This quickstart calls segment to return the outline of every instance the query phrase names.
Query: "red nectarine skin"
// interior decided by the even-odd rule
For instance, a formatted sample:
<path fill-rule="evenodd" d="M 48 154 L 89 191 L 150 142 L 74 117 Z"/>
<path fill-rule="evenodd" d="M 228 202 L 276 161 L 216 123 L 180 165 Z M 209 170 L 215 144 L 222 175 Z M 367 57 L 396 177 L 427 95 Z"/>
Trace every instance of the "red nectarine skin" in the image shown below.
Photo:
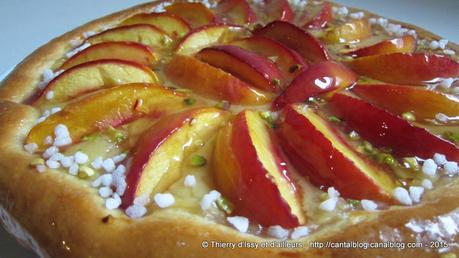
<path fill-rule="evenodd" d="M 383 41 L 370 46 L 365 47 L 346 53 L 348 55 L 359 57 L 395 53 L 413 53 L 416 49 L 416 40 L 413 36 L 405 35 L 405 36 L 388 40 Z"/>
<path fill-rule="evenodd" d="M 350 86 L 354 84 L 358 78 L 356 74 L 344 66 L 338 63 L 329 61 L 314 65 L 310 67 L 297 77 L 281 95 L 277 97 L 273 104 L 273 109 L 279 109 L 288 104 L 304 101 L 311 97 L 334 90 Z"/>
<path fill-rule="evenodd" d="M 44 147 L 44 140 L 48 135 L 53 135 L 54 129 L 58 124 L 63 124 L 67 126 L 74 144 L 76 143 L 84 136 L 98 131 L 103 130 L 109 126 L 115 127 L 144 116 L 153 116 L 172 111 L 180 110 L 183 106 L 184 95 L 167 89 L 159 85 L 151 84 L 127 84 L 99 91 L 83 99 L 70 103 L 60 111 L 50 116 L 44 121 L 38 124 L 30 131 L 26 141 L 29 143 L 36 143 L 42 151 Z"/>
<path fill-rule="evenodd" d="M 257 105 L 266 103 L 271 100 L 271 96 L 267 93 L 261 92 L 245 83 L 232 75 L 210 65 L 195 58 L 186 56 L 176 55 L 165 68 L 165 73 L 172 82 L 183 87 L 192 89 L 199 93 L 212 98 L 229 101 L 236 104 L 240 104 Z"/>
<path fill-rule="evenodd" d="M 306 69 L 307 69 L 307 65 L 301 56 L 295 51 L 289 48 L 284 46 L 276 41 L 262 36 L 255 36 L 243 39 L 232 42 L 229 44 L 235 45 L 247 50 L 261 55 L 267 58 L 273 58 L 273 62 L 279 69 L 282 75 L 282 79 L 281 88 L 285 89 L 288 84 L 299 74 Z"/>
<path fill-rule="evenodd" d="M 330 100 L 330 104 L 334 112 L 340 117 L 352 128 L 359 133 L 362 137 L 378 147 L 386 147 L 392 149 L 394 154 L 401 157 L 408 157 L 415 156 L 426 159 L 431 158 L 436 153 L 440 153 L 445 154 L 448 160 L 455 161 L 459 161 L 459 149 L 453 144 L 445 140 L 430 133 L 425 129 L 413 126 L 405 120 L 401 118 L 360 99 L 341 93 L 336 93 Z"/>
<path fill-rule="evenodd" d="M 234 154 L 236 160 L 241 171 L 234 174 L 239 176 L 237 188 L 232 191 L 236 191 L 237 199 L 233 199 L 236 205 L 236 212 L 247 216 L 254 219 L 263 225 L 279 225 L 289 228 L 299 226 L 298 218 L 293 215 L 287 203 L 282 198 L 278 188 L 274 182 L 270 179 L 269 173 L 260 159 L 254 146 L 249 131 L 249 127 L 245 113 L 246 112 L 242 112 L 233 119 L 230 151 Z M 277 174 L 282 172 L 286 183 L 292 185 L 293 189 L 297 188 L 290 178 L 288 169 L 286 166 L 286 161 L 281 159 L 279 155 L 280 151 L 278 145 L 272 145 L 271 139 L 267 139 L 271 144 L 270 148 L 272 155 L 279 157 L 276 161 L 278 168 Z"/>
<path fill-rule="evenodd" d="M 267 37 L 277 41 L 286 46 L 298 52 L 307 62 L 312 63 L 316 63 L 329 60 L 330 58 L 329 54 L 326 48 L 320 41 L 310 34 L 302 29 L 290 23 L 281 21 L 274 21 L 262 28 L 254 31 L 254 34 Z"/>
<path fill-rule="evenodd" d="M 357 84 L 352 89 L 352 91 L 362 98 L 371 103 L 394 114 L 400 115 L 406 112 L 412 112 L 415 116 L 417 120 L 434 119 L 439 112 L 451 117 L 459 117 L 459 99 L 455 96 L 419 87 L 384 84 Z"/>
<path fill-rule="evenodd" d="M 294 17 L 294 13 L 288 1 L 289 0 L 264 0 L 265 8 L 265 10 L 268 15 L 268 20 L 271 21 L 279 20 L 282 21 L 290 22 L 292 21 Z"/>
<path fill-rule="evenodd" d="M 375 79 L 391 83 L 413 85 L 423 85 L 430 81 L 440 78 L 459 77 L 459 63 L 448 57 L 432 54 L 416 53 L 412 54 L 400 53 L 391 53 L 393 54 L 388 54 L 364 57 L 358 58 L 348 62 L 346 62 L 349 67 L 358 73 Z"/>
<path fill-rule="evenodd" d="M 105 59 L 118 59 L 137 63 L 148 66 L 152 65 L 156 60 L 153 51 L 150 47 L 134 42 L 104 42 L 93 45 L 79 52 L 64 62 L 64 64 L 58 69 L 64 69 L 64 70 L 77 65 L 85 62 L 98 60 Z"/>
<path fill-rule="evenodd" d="M 252 23 L 256 21 L 257 17 L 255 13 L 250 6 L 246 0 L 220 0 L 216 8 L 216 12 L 221 22 L 226 23 L 240 25 L 244 25 Z"/>
<path fill-rule="evenodd" d="M 328 2 L 325 2 L 319 12 L 311 19 L 307 22 L 305 24 L 303 27 L 311 29 L 319 29 L 325 27 L 329 21 L 333 19 L 332 7 L 331 6 Z"/>
<path fill-rule="evenodd" d="M 165 7 L 167 13 L 170 13 L 178 16 L 185 20 L 191 27 L 195 28 L 212 23 L 214 23 L 216 19 L 213 13 L 205 6 L 201 3 L 179 2 L 180 3 L 175 3 L 169 6 Z"/>
<path fill-rule="evenodd" d="M 199 59 L 213 66 L 228 72 L 253 86 L 262 90 L 273 92 L 278 92 L 282 89 L 275 82 L 275 80 L 280 80 L 281 76 L 280 72 L 274 64 L 268 59 L 255 53 L 248 51 L 236 46 L 228 45 L 219 45 L 201 50 L 196 56 Z"/>
<path fill-rule="evenodd" d="M 278 133 L 282 147 L 289 159 L 298 171 L 309 178 L 311 182 L 317 186 L 334 187 L 340 192 L 343 197 L 357 199 L 366 199 L 393 202 L 390 192 L 393 182 L 389 177 L 387 172 L 369 159 L 356 152 L 336 131 L 326 120 L 319 118 L 315 114 L 315 121 L 296 110 L 294 106 L 289 105 L 284 108 L 283 113 L 283 121 L 280 125 Z M 321 123 L 320 127 L 315 123 Z M 314 112 L 310 110 L 306 112 Z M 324 131 L 329 135 L 327 136 Z"/>

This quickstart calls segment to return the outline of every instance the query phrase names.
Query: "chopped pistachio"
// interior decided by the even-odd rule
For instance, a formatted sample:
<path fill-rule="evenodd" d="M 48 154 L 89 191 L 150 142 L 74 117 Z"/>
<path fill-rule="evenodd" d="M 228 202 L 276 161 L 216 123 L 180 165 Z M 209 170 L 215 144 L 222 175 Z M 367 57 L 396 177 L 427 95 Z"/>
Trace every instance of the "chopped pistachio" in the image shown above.
<path fill-rule="evenodd" d="M 161 41 L 161 44 L 164 46 L 170 45 L 172 43 L 172 39 L 166 36 L 164 36 Z"/>
<path fill-rule="evenodd" d="M 184 99 L 185 106 L 186 105 L 190 106 L 195 104 L 196 100 L 191 98 L 188 98 Z"/>
<path fill-rule="evenodd" d="M 221 101 L 217 103 L 216 102 L 215 107 L 226 110 L 229 109 L 231 104 L 229 103 L 231 102 L 225 101 Z"/>
<path fill-rule="evenodd" d="M 193 155 L 191 158 L 191 165 L 195 167 L 201 167 L 205 165 L 206 165 L 207 161 L 203 156 L 199 155 Z"/>
<path fill-rule="evenodd" d="M 415 115 L 411 112 L 406 112 L 401 115 L 404 120 L 409 121 L 416 121 L 416 119 Z"/>
<path fill-rule="evenodd" d="M 40 158 L 34 158 L 36 159 L 32 160 L 30 164 L 31 166 L 44 165 L 45 163 L 44 159 Z"/>
<path fill-rule="evenodd" d="M 388 154 L 386 154 L 382 161 L 384 163 L 390 166 L 391 166 L 395 165 L 396 161 L 394 157 L 392 155 Z"/>
<path fill-rule="evenodd" d="M 414 157 L 407 157 L 403 158 L 403 164 L 405 168 L 407 168 L 415 170 L 419 170 L 419 165 L 417 159 Z"/>
<path fill-rule="evenodd" d="M 296 64 L 294 65 L 289 68 L 289 72 L 292 73 L 294 73 L 298 71 L 302 68 L 302 65 L 300 64 Z"/>
<path fill-rule="evenodd" d="M 228 215 L 232 213 L 234 209 L 234 205 L 227 199 L 224 197 L 219 197 L 221 198 L 217 199 L 216 203 L 219 209 L 220 209 L 226 213 Z"/>
<path fill-rule="evenodd" d="M 121 134 L 117 134 L 114 139 L 115 141 L 119 143 L 123 141 L 126 137 L 125 138 L 124 134 L 120 133 Z"/>
<path fill-rule="evenodd" d="M 306 102 L 310 102 L 314 104 L 319 104 L 324 103 L 324 100 L 320 98 L 316 97 L 309 97 L 306 101 Z"/>
<path fill-rule="evenodd" d="M 360 135 L 355 131 L 351 131 L 348 135 L 351 140 L 360 140 Z"/>
<path fill-rule="evenodd" d="M 272 79 L 272 84 L 276 86 L 279 86 L 281 83 L 280 79 L 274 78 L 276 79 Z"/>
<path fill-rule="evenodd" d="M 274 127 L 276 119 L 275 118 L 273 114 L 269 111 L 263 111 L 259 113 L 261 118 L 265 120 L 269 125 L 270 127 Z"/>
<path fill-rule="evenodd" d="M 448 140 L 455 143 L 459 143 L 459 133 L 451 132 L 452 131 L 447 131 L 443 133 L 443 137 Z"/>
<path fill-rule="evenodd" d="M 367 141 L 364 141 L 362 144 L 363 150 L 365 153 L 370 154 L 374 154 L 375 152 L 374 148 L 373 148 L 372 144 Z"/>
<path fill-rule="evenodd" d="M 78 177 L 81 179 L 86 179 L 92 177 L 95 173 L 93 169 L 87 166 L 83 166 L 85 165 L 79 167 Z"/>
<path fill-rule="evenodd" d="M 328 120 L 334 123 L 340 123 L 341 121 L 342 120 L 335 116 L 330 116 L 329 115 Z"/>
<path fill-rule="evenodd" d="M 110 137 L 116 142 L 121 142 L 126 139 L 126 137 L 122 131 L 114 128 L 115 127 L 109 126 L 107 129 L 107 131 Z"/>
<path fill-rule="evenodd" d="M 360 200 L 350 199 L 348 201 L 350 205 L 354 208 L 356 208 L 360 207 L 360 202 L 361 204 Z"/>

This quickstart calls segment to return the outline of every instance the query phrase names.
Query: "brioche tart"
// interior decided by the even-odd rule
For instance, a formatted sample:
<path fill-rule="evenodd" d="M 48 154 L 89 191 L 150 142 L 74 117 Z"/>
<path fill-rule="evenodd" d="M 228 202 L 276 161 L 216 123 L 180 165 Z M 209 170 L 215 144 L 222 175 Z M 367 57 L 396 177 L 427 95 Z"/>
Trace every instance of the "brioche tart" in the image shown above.
<path fill-rule="evenodd" d="M 323 1 L 266 0 L 262 1 L 231 0 L 207 1 L 200 2 L 162 1 L 143 4 L 93 21 L 54 39 L 27 57 L 2 83 L 0 89 L 0 217 L 6 229 L 24 245 L 43 257 L 455 257 L 459 254 L 459 167 L 459 79 L 458 46 L 418 27 L 384 18 L 368 12 Z"/>

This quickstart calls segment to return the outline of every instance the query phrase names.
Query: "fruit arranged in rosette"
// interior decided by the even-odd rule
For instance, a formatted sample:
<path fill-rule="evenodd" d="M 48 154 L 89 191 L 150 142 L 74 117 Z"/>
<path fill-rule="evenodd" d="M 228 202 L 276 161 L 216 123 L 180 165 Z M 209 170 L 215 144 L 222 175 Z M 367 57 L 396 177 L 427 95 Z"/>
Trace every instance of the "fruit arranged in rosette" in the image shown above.
<path fill-rule="evenodd" d="M 170 3 L 160 12 L 138 13 L 111 27 L 87 37 L 77 49 L 55 65 L 53 75 L 29 101 L 42 115 L 27 135 L 25 149 L 41 156 L 35 165 L 40 171 L 48 168 L 65 170 L 86 180 L 90 178 L 109 209 L 122 208 L 129 217 L 137 218 L 164 208 L 182 209 L 220 221 L 223 216 L 230 223 L 249 221 L 252 226 L 293 228 L 320 223 L 324 217 L 361 210 L 385 209 L 392 205 L 408 205 L 421 201 L 419 186 L 426 182 L 441 182 L 440 170 L 449 177 L 457 174 L 459 131 L 457 123 L 459 115 L 459 99 L 453 95 L 459 73 L 458 58 L 423 49 L 412 34 L 392 35 L 360 13 L 349 14 L 330 3 L 307 5 L 294 12 L 288 1 L 268 0 L 255 3 L 244 0 L 223 0 L 208 4 L 185 2 Z M 249 229 L 236 223 L 239 230 L 245 232 Z"/>

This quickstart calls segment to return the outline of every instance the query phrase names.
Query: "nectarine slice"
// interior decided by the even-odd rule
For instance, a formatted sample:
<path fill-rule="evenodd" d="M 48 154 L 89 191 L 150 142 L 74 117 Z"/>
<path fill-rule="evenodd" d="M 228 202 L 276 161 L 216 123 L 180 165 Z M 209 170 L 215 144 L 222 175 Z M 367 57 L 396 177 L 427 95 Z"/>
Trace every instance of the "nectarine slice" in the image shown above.
<path fill-rule="evenodd" d="M 170 13 L 178 16 L 185 20 L 189 24 L 194 28 L 200 27 L 204 25 L 210 24 L 215 22 L 215 17 L 213 13 L 206 6 L 201 3 L 179 2 L 180 3 L 175 3 L 169 6 L 165 7 L 167 13 Z"/>
<path fill-rule="evenodd" d="M 416 40 L 413 36 L 405 35 L 405 36 L 388 40 L 383 41 L 370 46 L 363 47 L 345 54 L 357 57 L 361 57 L 373 55 L 387 54 L 394 53 L 413 53 L 416 49 Z"/>
<path fill-rule="evenodd" d="M 333 15 L 331 3 L 325 2 L 320 8 L 317 13 L 306 22 L 303 27 L 311 29 L 318 29 L 323 28 L 333 19 Z"/>
<path fill-rule="evenodd" d="M 164 191 L 181 176 L 181 168 L 183 160 L 191 153 L 196 150 L 197 145 L 192 143 L 199 141 L 207 142 L 225 122 L 229 117 L 229 113 L 220 109 L 208 108 L 197 109 L 189 110 L 163 117 L 150 128 L 146 130 L 138 141 L 132 155 L 132 161 L 126 176 L 127 188 L 123 198 L 123 206 L 127 207 L 133 203 L 134 199 L 145 195 L 149 196 L 156 193 Z"/>
<path fill-rule="evenodd" d="M 288 104 L 304 101 L 311 97 L 328 92 L 341 89 L 353 85 L 358 79 L 357 75 L 352 71 L 339 63 L 328 61 L 313 65 L 306 70 L 295 79 L 281 95 L 277 97 L 273 104 L 273 109 L 278 109 Z"/>
<path fill-rule="evenodd" d="M 270 60 L 262 56 L 235 46 L 227 45 L 219 45 L 201 50 L 196 56 L 199 59 L 213 66 L 221 69 L 231 74 L 248 83 L 252 86 L 259 89 L 272 92 L 278 92 L 281 90 L 280 85 L 282 84 L 280 71 L 277 68 Z"/>
<path fill-rule="evenodd" d="M 254 31 L 254 34 L 267 37 L 277 41 L 286 46 L 296 51 L 307 61 L 311 63 L 315 63 L 325 61 L 330 59 L 329 54 L 326 48 L 320 41 L 310 34 L 302 29 L 290 23 L 281 21 L 275 21 L 262 28 Z"/>
<path fill-rule="evenodd" d="M 214 153 L 212 170 L 216 185 L 225 197 L 230 198 L 236 207 L 236 213 L 243 214 L 265 226 L 274 225 L 279 225 L 290 228 L 306 222 L 298 192 L 299 186 L 291 179 L 290 169 L 277 144 L 271 131 L 260 116 L 257 111 L 243 111 L 236 116 L 230 125 L 219 132 Z"/>
<path fill-rule="evenodd" d="M 181 41 L 176 48 L 176 54 L 185 55 L 191 55 L 197 52 L 206 47 L 217 44 L 225 43 L 236 39 L 245 36 L 248 32 L 244 28 L 236 26 L 224 25 L 211 25 L 198 28 L 192 31 L 186 36 Z"/>
<path fill-rule="evenodd" d="M 459 99 L 455 96 L 446 94 L 438 91 L 430 90 L 418 87 L 398 85 L 378 84 L 358 84 L 352 88 L 353 92 L 367 101 L 394 114 L 400 115 L 406 112 L 412 112 L 415 116 L 417 120 L 425 120 L 429 119 L 434 120 L 439 112 L 451 117 L 459 117 Z"/>
<path fill-rule="evenodd" d="M 311 109 L 306 106 L 296 105 L 289 105 L 284 108 L 283 115 L 283 121 L 280 125 L 278 133 L 281 139 L 280 141 L 286 154 L 292 162 L 296 169 L 303 174 L 309 177 L 310 181 L 317 186 L 334 187 L 340 192 L 343 197 L 357 199 L 366 199 L 393 202 L 392 194 L 392 190 L 395 186 L 395 181 L 390 175 L 391 171 L 387 171 L 366 157 L 354 150 L 339 134 L 328 121 L 322 118 Z"/>
<path fill-rule="evenodd" d="M 79 95 L 105 87 L 128 83 L 155 83 L 159 82 L 157 75 L 149 68 L 140 64 L 127 61 L 112 59 L 103 59 L 80 64 L 69 69 L 55 78 L 48 84 L 39 97 L 36 102 L 38 104 L 46 102 L 51 103 L 63 102 L 71 99 Z M 47 99 L 47 93 L 53 91 L 53 99 Z"/>
<path fill-rule="evenodd" d="M 162 30 L 167 33 L 170 37 L 175 38 L 180 38 L 187 34 L 191 29 L 187 22 L 178 16 L 170 13 L 149 13 L 151 14 L 141 13 L 143 14 L 138 14 L 123 21 L 121 25 L 146 24 L 152 25 Z"/>
<path fill-rule="evenodd" d="M 285 85 L 280 85 L 283 89 L 300 73 L 307 68 L 307 65 L 301 56 L 295 51 L 289 48 L 284 46 L 276 41 L 265 37 L 259 36 L 252 37 L 234 41 L 229 44 L 235 45 L 247 50 L 258 54 L 270 59 L 279 69 L 282 75 L 283 81 Z"/>
<path fill-rule="evenodd" d="M 170 46 L 174 41 L 162 30 L 152 25 L 144 24 L 136 24 L 134 25 L 128 25 L 114 28 L 95 35 L 88 38 L 87 41 L 93 44 L 102 42 L 113 41 L 130 41 L 140 43 L 148 46 L 154 49 L 159 48 L 166 48 Z"/>
<path fill-rule="evenodd" d="M 27 136 L 27 143 L 35 143 L 39 146 L 39 150 L 43 150 L 45 137 L 53 135 L 54 129 L 57 125 L 62 124 L 66 125 L 70 133 L 73 143 L 77 142 L 84 136 L 106 128 L 110 126 L 115 127 L 143 116 L 152 116 L 164 113 L 178 110 L 183 107 L 184 95 L 175 92 L 154 84 L 127 84 L 99 91 L 85 98 L 68 104 L 60 111 L 50 116 L 44 121 L 34 126 Z"/>
<path fill-rule="evenodd" d="M 240 104 L 257 105 L 266 103 L 270 101 L 272 96 L 268 93 L 260 91 L 250 86 L 232 75 L 210 65 L 195 58 L 181 55 L 177 55 L 165 66 L 165 73 L 170 81 L 182 87 L 192 89 L 197 93 L 216 99 L 229 101 L 235 104 Z"/>
<path fill-rule="evenodd" d="M 132 42 L 103 42 L 98 44 L 92 45 L 89 47 L 76 54 L 64 62 L 64 64 L 58 69 L 68 69 L 72 67 L 86 62 L 104 59 L 118 59 L 138 63 L 146 66 L 150 66 L 156 62 L 157 58 L 151 48 L 147 46 L 138 43 Z"/>
<path fill-rule="evenodd" d="M 216 8 L 216 13 L 219 18 L 221 22 L 226 23 L 238 25 L 244 25 L 252 23 L 256 21 L 257 17 L 255 13 L 249 4 L 246 0 L 220 0 Z"/>
<path fill-rule="evenodd" d="M 412 54 L 404 53 L 387 54 L 363 57 L 347 62 L 347 65 L 357 73 L 379 80 L 397 84 L 418 85 L 422 85 L 441 78 L 459 77 L 459 63 L 448 57 L 432 54 L 416 53 Z"/>
<path fill-rule="evenodd" d="M 448 160 L 459 161 L 459 149 L 453 144 L 428 132 L 426 129 L 413 126 L 408 122 L 400 117 L 396 116 L 365 101 L 343 93 L 335 93 L 330 100 L 331 107 L 336 114 L 340 117 L 352 128 L 359 133 L 362 137 L 378 147 L 383 147 L 390 148 L 394 154 L 403 157 L 409 157 L 416 156 L 425 159 L 431 158 L 436 153 L 444 154 Z"/>
<path fill-rule="evenodd" d="M 277 20 L 283 21 L 290 22 L 294 19 L 294 13 L 290 5 L 288 0 L 264 0 L 264 11 L 267 15 L 267 19 L 269 22 Z"/>

